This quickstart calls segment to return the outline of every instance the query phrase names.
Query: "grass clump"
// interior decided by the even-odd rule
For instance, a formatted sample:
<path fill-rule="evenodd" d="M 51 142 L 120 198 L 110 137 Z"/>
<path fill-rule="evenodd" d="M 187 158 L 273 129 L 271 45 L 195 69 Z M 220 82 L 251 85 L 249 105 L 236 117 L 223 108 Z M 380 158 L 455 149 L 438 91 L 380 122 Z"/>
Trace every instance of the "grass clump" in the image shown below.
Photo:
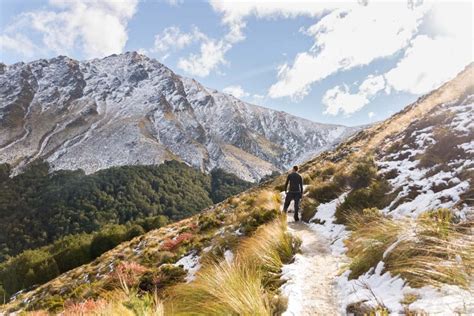
<path fill-rule="evenodd" d="M 327 203 L 335 199 L 343 192 L 344 188 L 341 188 L 337 183 L 333 182 L 327 183 L 320 183 L 313 186 L 309 189 L 307 196 L 321 203 Z"/>
<path fill-rule="evenodd" d="M 354 190 L 367 187 L 371 184 L 373 180 L 377 179 L 377 170 L 375 165 L 373 159 L 367 158 L 358 162 L 354 167 L 350 173 L 349 178 L 348 176 L 348 181 L 350 185 Z"/>
<path fill-rule="evenodd" d="M 348 227 L 353 231 L 346 241 L 349 256 L 352 260 L 349 266 L 351 271 L 350 278 L 356 278 L 376 265 L 379 261 L 383 261 L 386 270 L 390 271 L 392 275 L 400 275 L 413 287 L 419 287 L 430 285 L 438 287 L 447 284 L 455 285 L 468 289 L 470 282 L 470 276 L 473 272 L 474 262 L 474 243 L 471 232 L 474 226 L 473 222 L 456 223 L 456 219 L 448 209 L 431 210 L 416 219 L 394 220 L 372 209 L 364 210 L 362 214 L 352 213 L 348 218 Z"/>
<path fill-rule="evenodd" d="M 262 283 L 262 272 L 245 265 L 221 263 L 223 264 L 215 264 L 200 273 L 199 278 L 193 282 L 192 286 L 186 285 L 178 286 L 175 290 L 175 295 L 171 304 L 167 307 L 169 314 L 180 315 L 270 315 L 270 305 L 268 300 L 264 294 L 264 289 Z"/>
<path fill-rule="evenodd" d="M 453 222 L 454 218 L 448 214 L 449 210 L 442 209 L 428 212 L 421 216 L 408 227 L 403 228 L 407 231 L 411 229 L 412 238 L 408 238 L 399 243 L 386 258 L 387 269 L 393 273 L 401 275 L 413 287 L 421 287 L 425 285 L 441 286 L 445 284 L 456 285 L 468 289 L 470 284 L 470 277 L 474 271 L 474 243 L 472 236 L 473 222 L 459 223 Z"/>
<path fill-rule="evenodd" d="M 352 231 L 351 236 L 344 242 L 348 250 L 348 256 L 352 259 L 349 268 L 351 272 L 348 279 L 353 279 L 358 277 L 374 266 L 383 259 L 383 255 L 387 248 L 397 240 L 400 228 L 397 223 L 386 217 L 382 216 L 377 209 L 366 209 L 360 214 L 356 213 L 352 214 L 348 218 L 348 226 Z"/>
<path fill-rule="evenodd" d="M 99 299 L 88 299 L 81 302 L 76 302 L 66 303 L 64 306 L 64 310 L 60 315 L 69 316 L 96 316 L 100 315 L 147 316 L 163 316 L 164 314 L 163 305 L 156 294 L 140 294 L 135 291 L 127 289 L 121 289 L 108 293 Z"/>
<path fill-rule="evenodd" d="M 217 263 L 211 263 L 203 267 L 192 284 L 179 284 L 170 291 L 170 300 L 165 304 L 167 313 L 175 315 L 271 315 L 276 310 L 282 310 L 282 300 L 274 298 L 280 285 L 279 275 L 282 264 L 291 260 L 299 244 L 286 231 L 286 218 L 282 217 L 259 228 L 253 236 L 243 241 L 236 251 L 236 256 L 231 263 L 224 260 Z"/>
<path fill-rule="evenodd" d="M 373 180 L 371 184 L 368 187 L 356 189 L 350 192 L 342 204 L 337 207 L 335 215 L 337 224 L 346 224 L 349 222 L 348 218 L 353 214 L 361 213 L 365 208 L 383 208 L 388 205 L 392 197 L 393 196 L 387 194 L 391 189 L 389 184 L 386 180 L 381 179 L 377 180 Z"/>
<path fill-rule="evenodd" d="M 248 199 L 245 203 L 247 206 L 247 210 L 240 215 L 238 220 L 241 224 L 240 229 L 243 234 L 248 235 L 255 231 L 258 227 L 273 220 L 278 216 L 281 202 L 279 195 L 274 192 L 270 191 L 263 191 L 257 195 Z"/>
<path fill-rule="evenodd" d="M 317 207 L 319 204 L 316 200 L 308 197 L 304 197 L 302 202 L 301 205 L 301 217 L 303 221 L 308 222 L 313 218 L 316 213 L 317 209 Z"/>

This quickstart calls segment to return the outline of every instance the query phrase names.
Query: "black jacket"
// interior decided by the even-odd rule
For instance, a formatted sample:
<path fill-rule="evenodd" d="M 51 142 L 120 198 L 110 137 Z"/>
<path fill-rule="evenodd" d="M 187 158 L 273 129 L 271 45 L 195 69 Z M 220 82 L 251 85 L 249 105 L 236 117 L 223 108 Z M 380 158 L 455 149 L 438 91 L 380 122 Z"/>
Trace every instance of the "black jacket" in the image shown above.
<path fill-rule="evenodd" d="M 288 175 L 285 185 L 285 191 L 289 192 L 298 193 L 303 193 L 303 181 L 301 176 L 296 172 L 293 172 Z M 289 189 L 288 186 L 288 182 L 289 184 Z"/>

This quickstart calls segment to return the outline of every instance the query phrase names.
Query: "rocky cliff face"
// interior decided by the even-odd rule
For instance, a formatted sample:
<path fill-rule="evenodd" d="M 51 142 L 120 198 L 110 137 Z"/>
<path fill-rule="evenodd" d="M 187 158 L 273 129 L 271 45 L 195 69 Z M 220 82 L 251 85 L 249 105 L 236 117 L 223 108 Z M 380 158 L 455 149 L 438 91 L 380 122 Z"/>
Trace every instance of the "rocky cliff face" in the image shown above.
<path fill-rule="evenodd" d="M 282 170 L 315 154 L 330 147 L 355 130 L 344 126 L 319 124 L 281 112 L 245 103 L 229 95 L 204 87 L 194 80 L 181 77 L 154 59 L 133 52 L 81 62 L 62 56 L 51 59 L 11 65 L 0 64 L 0 161 L 12 164 L 18 170 L 37 158 L 47 159 L 55 169 L 72 169 L 81 168 L 89 173 L 109 166 L 135 164 L 155 164 L 172 159 L 180 160 L 206 171 L 219 167 L 236 174 L 244 179 L 255 180 L 275 170 Z"/>

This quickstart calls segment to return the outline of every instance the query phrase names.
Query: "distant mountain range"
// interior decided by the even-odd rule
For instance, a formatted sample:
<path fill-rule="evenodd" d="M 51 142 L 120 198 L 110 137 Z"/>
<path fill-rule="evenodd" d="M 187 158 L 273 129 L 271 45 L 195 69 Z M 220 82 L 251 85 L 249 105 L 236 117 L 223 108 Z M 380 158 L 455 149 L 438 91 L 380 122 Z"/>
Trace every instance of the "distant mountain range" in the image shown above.
<path fill-rule="evenodd" d="M 167 160 L 179 160 L 205 171 L 220 168 L 233 173 L 246 180 L 257 180 L 271 172 L 284 170 L 295 163 L 303 161 L 321 151 L 330 148 L 358 129 L 337 125 L 320 124 L 285 113 L 246 103 L 230 95 L 205 87 L 195 80 L 179 76 L 158 61 L 134 52 L 81 62 L 62 56 L 47 60 L 43 59 L 27 63 L 18 63 L 11 65 L 0 64 L 0 162 L 12 165 L 17 172 L 37 158 L 46 159 L 54 169 L 82 169 L 89 173 L 112 166 L 162 163 Z"/>

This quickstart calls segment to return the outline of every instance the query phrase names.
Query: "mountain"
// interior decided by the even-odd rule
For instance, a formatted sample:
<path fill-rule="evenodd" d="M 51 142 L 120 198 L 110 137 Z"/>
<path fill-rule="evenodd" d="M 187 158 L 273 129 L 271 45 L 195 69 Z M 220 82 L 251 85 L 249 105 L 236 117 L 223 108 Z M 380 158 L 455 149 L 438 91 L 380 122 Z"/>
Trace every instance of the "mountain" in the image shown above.
<path fill-rule="evenodd" d="M 69 271 L 31 291 L 15 295 L 10 303 L 1 308 L 5 311 L 34 310 L 65 311 L 72 314 L 113 312 L 119 314 L 182 315 L 235 314 L 279 315 L 286 311 L 290 315 L 309 315 L 320 311 L 324 314 L 425 314 L 434 315 L 473 314 L 472 295 L 473 288 L 474 244 L 471 236 L 474 225 L 473 183 L 474 139 L 474 63 L 456 77 L 388 119 L 358 133 L 332 150 L 324 152 L 301 165 L 300 171 L 307 184 L 302 205 L 302 217 L 308 224 L 293 223 L 284 216 L 279 216 L 284 176 L 271 180 L 211 207 L 201 214 L 150 232 L 121 244 L 90 263 Z M 4 274 L 13 278 L 15 271 L 53 271 L 54 263 L 37 256 L 33 258 L 23 257 L 17 269 Z"/>
<path fill-rule="evenodd" d="M 302 161 L 325 149 L 329 148 L 356 130 L 338 125 L 320 124 L 281 112 L 246 103 L 231 96 L 203 86 L 195 80 L 179 76 L 157 61 L 134 52 L 124 54 L 86 61 L 78 61 L 62 56 L 51 59 L 8 65 L 0 64 L 0 162 L 11 164 L 17 172 L 33 160 L 40 158 L 47 160 L 54 169 L 82 169 L 89 173 L 112 166 L 161 163 L 166 160 L 179 160 L 207 172 L 218 167 L 247 180 L 257 180 L 270 173 L 284 170 L 294 163 Z"/>

